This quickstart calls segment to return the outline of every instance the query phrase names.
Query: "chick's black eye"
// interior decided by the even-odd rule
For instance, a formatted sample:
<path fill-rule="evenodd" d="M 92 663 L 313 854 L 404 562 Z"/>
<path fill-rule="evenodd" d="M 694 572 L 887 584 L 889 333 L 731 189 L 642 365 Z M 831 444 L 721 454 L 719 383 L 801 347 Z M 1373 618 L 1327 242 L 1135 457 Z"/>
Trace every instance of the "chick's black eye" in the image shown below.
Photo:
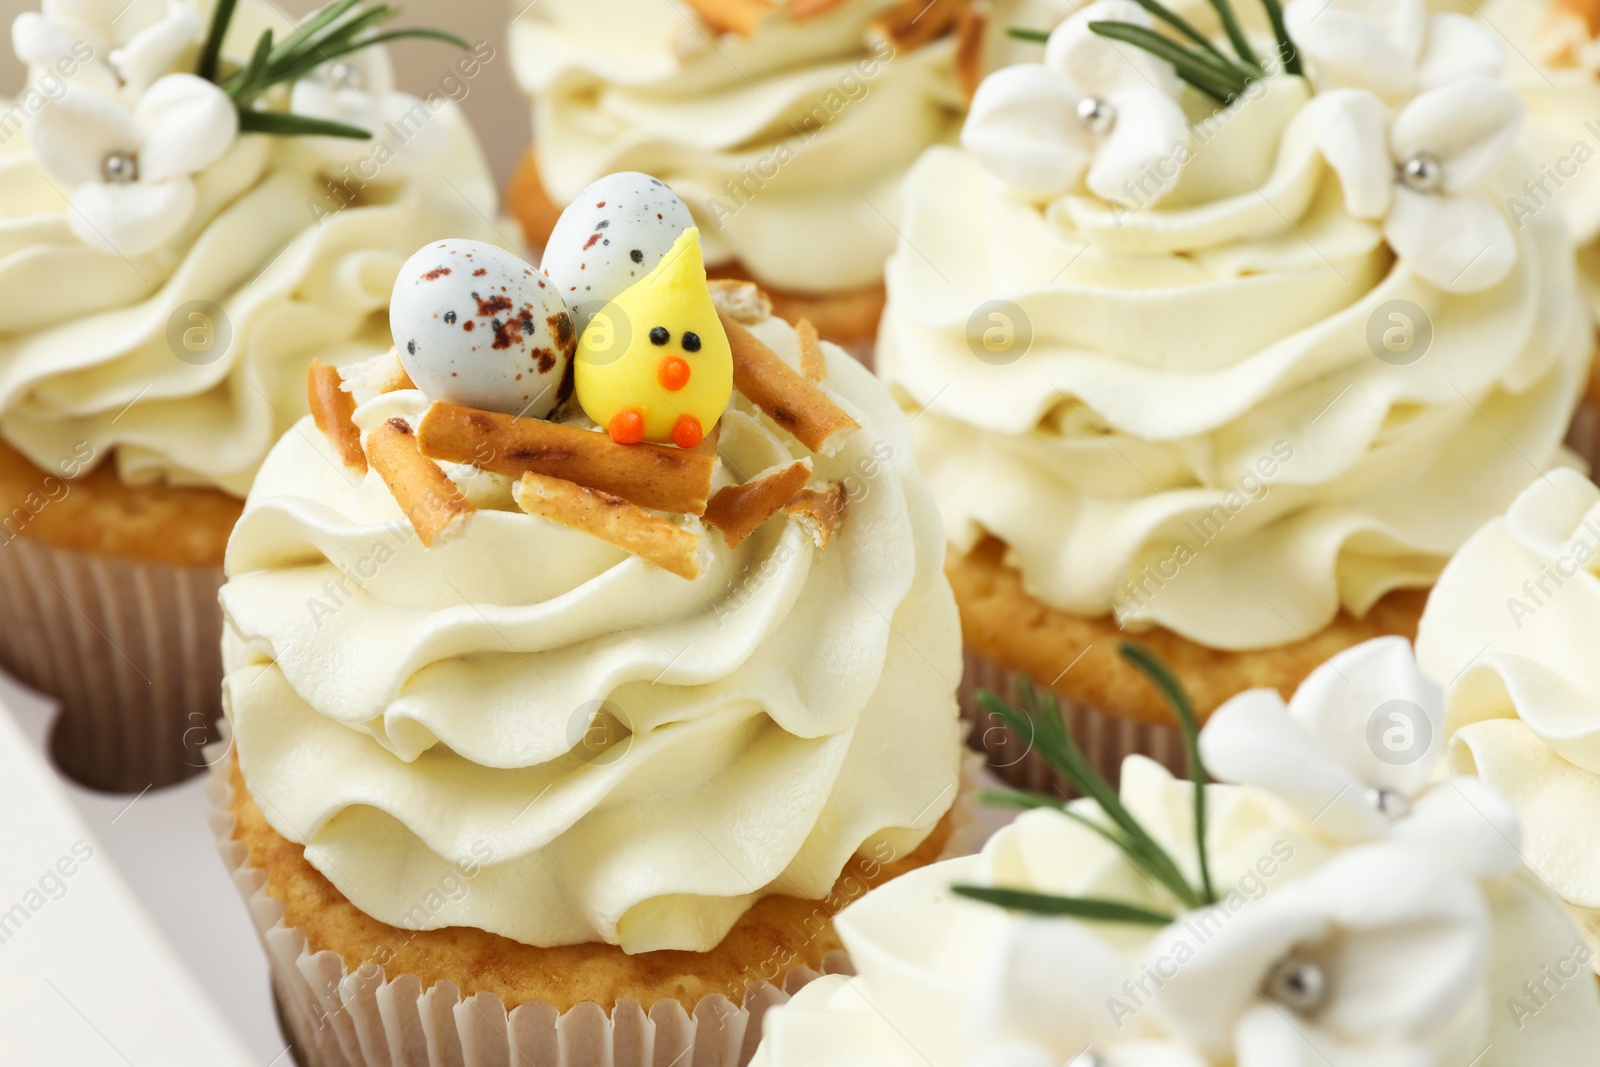
<path fill-rule="evenodd" d="M 685 332 L 682 337 L 682 348 L 686 351 L 692 353 L 701 350 L 701 340 L 696 333 L 690 332 Z"/>
<path fill-rule="evenodd" d="M 666 345 L 670 340 L 670 333 L 666 328 L 658 326 L 650 330 L 649 337 L 653 345 L 661 346 Z"/>

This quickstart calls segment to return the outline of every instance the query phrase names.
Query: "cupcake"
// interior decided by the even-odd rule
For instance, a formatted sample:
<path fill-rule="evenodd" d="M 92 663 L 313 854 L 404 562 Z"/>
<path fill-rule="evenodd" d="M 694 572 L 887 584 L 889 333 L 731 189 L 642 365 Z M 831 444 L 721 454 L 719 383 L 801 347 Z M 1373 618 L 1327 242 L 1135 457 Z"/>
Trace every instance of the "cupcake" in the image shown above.
<path fill-rule="evenodd" d="M 52 743 L 58 761 L 75 779 L 102 789 L 135 791 L 198 773 L 218 710 L 220 615 L 215 604 L 227 534 L 269 446 L 304 412 L 303 374 L 314 357 L 336 365 L 371 357 L 390 347 L 383 315 L 397 269 L 420 243 L 456 232 L 494 241 L 495 190 L 475 140 L 454 104 L 438 93 L 423 100 L 397 93 L 384 51 L 347 40 L 372 13 L 352 8 L 296 30 L 268 4 L 225 5 L 220 24 L 206 4 L 152 2 L 71 4 L 45 0 L 43 10 L 19 16 L 11 37 L 30 77 L 0 129 L 0 375 L 0 503 L 6 545 L 0 564 L 0 608 L 13 623 L 0 638 L 0 664 L 63 704 Z M 281 45 L 258 67 L 243 67 L 268 31 Z M 445 58 L 440 70 L 478 70 L 478 53 Z"/>
<path fill-rule="evenodd" d="M 1581 935 L 1547 888 L 1516 864 L 1517 823 L 1504 798 L 1474 779 L 1436 778 L 1438 743 L 1402 770 L 1374 755 L 1363 734 L 1378 700 L 1423 700 L 1436 710 L 1440 694 L 1418 675 L 1403 640 L 1390 639 L 1353 647 L 1313 673 L 1287 706 L 1275 690 L 1255 690 L 1224 706 L 1200 738 L 1208 766 L 1241 771 L 1243 784 L 1205 786 L 1203 852 L 1195 844 L 1195 789 L 1144 757 L 1130 757 L 1109 808 L 1088 800 L 1026 812 L 975 856 L 925 867 L 863 897 L 836 920 L 859 976 L 821 978 L 769 1016 L 756 1067 L 1226 1067 L 1256 1064 L 1473 1064 L 1479 1066 L 1584 1063 L 1600 1036 L 1600 1006 Z M 1111 821 L 1136 827 L 1180 873 L 1192 903 L 1164 888 L 1150 868 L 1094 831 Z M 1366 795 L 1389 797 L 1380 809 Z"/>
<path fill-rule="evenodd" d="M 1560 896 L 1584 930 L 1591 950 L 1600 950 L 1600 892 L 1594 870 L 1593 821 L 1600 808 L 1600 769 L 1590 743 L 1600 722 L 1600 679 L 1582 636 L 1600 608 L 1596 593 L 1600 539 L 1600 488 L 1573 471 L 1556 471 L 1530 485 L 1503 516 L 1487 524 L 1453 558 L 1441 576 L 1422 619 L 1417 648 L 1421 664 L 1448 689 L 1448 756 L 1453 770 L 1478 776 L 1515 804 L 1524 825 L 1522 852 L 1528 866 Z"/>
<path fill-rule="evenodd" d="M 676 188 L 693 210 L 714 277 L 753 278 L 770 293 L 780 317 L 812 320 L 825 338 L 861 349 L 872 341 L 884 304 L 882 264 L 894 248 L 897 186 L 924 147 L 954 139 L 990 38 L 1000 38 L 1006 22 L 963 0 L 730 0 L 697 0 L 687 5 L 549 0 L 527 7 L 510 28 L 517 78 L 534 102 L 534 145 L 508 195 L 508 206 L 521 219 L 530 245 L 542 246 L 564 205 L 584 202 L 589 184 L 615 169 L 650 170 Z"/>
<path fill-rule="evenodd" d="M 707 286 L 695 229 L 679 233 L 578 330 L 553 281 L 507 253 L 474 241 L 429 244 L 402 269 L 390 313 L 398 356 L 312 376 L 313 412 L 268 455 L 228 547 L 224 698 L 235 747 L 217 779 L 219 841 L 265 939 L 289 1031 L 310 1063 L 467 1062 L 509 1046 L 528 1062 L 635 1065 L 703 1055 L 723 1064 L 749 1059 L 766 1005 L 839 961 L 830 915 L 869 887 L 952 849 L 960 787 L 959 622 L 942 568 L 943 542 L 933 503 L 911 463 L 906 421 L 879 384 L 843 351 L 775 317 L 748 282 Z M 626 250 L 652 246 L 654 213 L 637 212 L 600 229 Z"/>
<path fill-rule="evenodd" d="M 943 511 L 968 655 L 968 687 L 1001 689 L 1015 670 L 1064 695 L 1070 721 L 1101 768 L 1112 772 L 1130 750 L 1176 765 L 1181 749 L 1163 705 L 1114 655 L 1119 634 L 1134 633 L 1166 659 L 1205 715 L 1238 690 L 1263 685 L 1287 694 L 1327 657 L 1373 636 L 1412 636 L 1428 589 L 1451 554 L 1536 473 L 1576 461 L 1561 442 L 1585 383 L 1594 333 L 1576 281 L 1572 245 L 1557 211 L 1512 223 L 1502 199 L 1523 177 L 1515 147 L 1522 105 L 1492 73 L 1500 46 L 1480 24 L 1405 1 L 1381 24 L 1356 5 L 1300 0 L 1287 8 L 1285 37 L 1275 40 L 1259 5 L 1239 5 L 1266 32 L 1201 32 L 1205 45 L 1158 36 L 1168 28 L 1135 3 L 1107 0 L 1049 32 L 1041 62 L 1003 68 L 981 85 L 959 147 L 930 149 L 906 181 L 902 244 L 888 266 L 889 303 L 878 351 L 880 373 L 912 414 L 916 453 Z M 981 734 L 1011 776 L 1043 785 L 1048 771 L 997 728 Z M 1125 42 L 1162 40 L 1169 59 Z"/>

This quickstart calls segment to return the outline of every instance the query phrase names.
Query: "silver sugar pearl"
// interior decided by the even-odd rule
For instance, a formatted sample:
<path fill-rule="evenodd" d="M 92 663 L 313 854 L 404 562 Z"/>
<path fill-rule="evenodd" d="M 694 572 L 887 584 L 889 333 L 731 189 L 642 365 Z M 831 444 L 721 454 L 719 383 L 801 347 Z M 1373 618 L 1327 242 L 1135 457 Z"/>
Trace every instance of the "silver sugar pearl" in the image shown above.
<path fill-rule="evenodd" d="M 1116 122 L 1116 109 L 1112 104 L 1102 98 L 1092 97 L 1084 97 L 1077 104 L 1076 113 L 1081 124 L 1092 133 L 1103 136 L 1109 132 Z"/>
<path fill-rule="evenodd" d="M 111 184 L 130 184 L 138 180 L 138 156 L 133 152 L 122 150 L 113 150 L 104 157 L 101 167 L 101 173 L 104 180 Z"/>
<path fill-rule="evenodd" d="M 367 88 L 365 72 L 363 68 L 356 64 L 347 62 L 339 62 L 332 65 L 329 69 L 329 79 L 337 87 L 342 86 L 360 90 Z"/>
<path fill-rule="evenodd" d="M 1076 1057 L 1068 1062 L 1066 1067 L 1103 1067 L 1104 1061 L 1091 1049 L 1086 1049 Z"/>
<path fill-rule="evenodd" d="M 1397 791 L 1381 787 L 1371 787 L 1366 790 L 1365 797 L 1369 804 L 1377 811 L 1391 820 L 1397 820 L 1410 814 L 1411 808 L 1409 800 L 1402 794 Z"/>
<path fill-rule="evenodd" d="M 1328 993 L 1326 974 L 1320 964 L 1296 954 L 1292 954 L 1275 967 L 1268 978 L 1266 993 L 1270 999 L 1300 1014 L 1311 1014 L 1325 1003 Z"/>
<path fill-rule="evenodd" d="M 1401 164 L 1399 177 L 1402 184 L 1414 191 L 1422 193 L 1431 193 L 1436 191 L 1442 186 L 1443 174 L 1442 165 L 1436 156 L 1424 152 L 1417 155 Z"/>

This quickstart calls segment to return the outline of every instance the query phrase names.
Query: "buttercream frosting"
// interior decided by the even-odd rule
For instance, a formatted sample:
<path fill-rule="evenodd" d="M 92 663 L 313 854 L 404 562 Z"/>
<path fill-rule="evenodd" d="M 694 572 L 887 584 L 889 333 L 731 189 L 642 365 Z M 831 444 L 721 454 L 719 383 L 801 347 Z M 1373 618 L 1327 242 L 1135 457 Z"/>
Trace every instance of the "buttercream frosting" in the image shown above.
<path fill-rule="evenodd" d="M 1521 3 L 1514 0 L 1495 0 L 1479 8 L 1480 17 L 1508 42 L 1505 77 L 1526 105 L 1528 149 L 1538 168 L 1517 188 L 1507 192 L 1505 206 L 1516 224 L 1537 214 L 1560 213 L 1567 219 L 1580 250 L 1578 270 L 1591 306 L 1600 317 L 1600 252 L 1595 245 L 1600 236 L 1600 172 L 1591 165 L 1600 151 L 1600 49 L 1581 17 L 1568 6 L 1552 2 Z"/>
<path fill-rule="evenodd" d="M 437 94 L 416 106 L 399 129 L 388 127 L 343 167 L 326 160 L 322 141 L 242 134 L 219 160 L 193 175 L 194 210 L 178 236 L 146 254 L 125 257 L 93 248 L 73 232 L 69 189 L 50 177 L 25 137 L 10 127 L 0 147 L 0 334 L 0 433 L 38 465 L 50 469 L 85 443 L 99 456 L 114 456 L 122 478 L 131 484 L 165 482 L 213 486 L 242 497 L 269 448 L 305 409 L 304 370 L 313 358 L 340 365 L 377 354 L 389 346 L 385 311 L 398 268 L 416 246 L 455 234 L 506 244 L 494 222 L 497 194 L 480 148 L 456 104 Z M 34 69 L 25 109 L 54 107 L 56 90 L 92 94 L 93 63 L 63 83 L 47 64 Z M 245 49 L 270 25 L 283 37 L 290 25 L 265 4 L 241 4 L 226 54 Z M 405 149 L 409 140 L 423 135 L 439 149 L 420 170 Z M 386 152 L 407 166 L 386 169 Z"/>
<path fill-rule="evenodd" d="M 858 848 L 903 855 L 925 838 L 956 798 L 960 746 L 954 692 L 960 671 L 959 621 L 942 571 L 943 537 L 930 495 L 912 465 L 906 420 L 878 382 L 840 350 L 828 344 L 825 390 L 863 426 L 835 456 L 812 456 L 818 478 L 844 483 L 850 499 L 831 544 L 820 552 L 797 524 L 775 519 L 733 550 L 708 532 L 702 577 L 687 582 L 589 536 L 518 512 L 507 479 L 466 467 L 445 467 L 479 510 L 450 541 L 423 550 L 379 476 L 346 473 L 323 437 L 304 420 L 268 456 L 230 545 L 222 602 L 229 626 L 225 698 L 244 778 L 267 820 L 364 912 L 402 926 L 418 900 L 458 865 L 473 864 L 472 891 L 426 917 L 426 927 L 469 925 L 539 946 L 605 941 L 629 951 L 712 948 L 751 903 L 769 893 L 821 899 Z M 738 396 L 721 423 L 719 486 L 809 453 Z M 418 391 L 369 397 L 355 413 L 363 433 L 396 417 L 415 423 L 428 404 Z M 801 344 L 790 326 L 771 317 L 750 329 L 796 366 Z"/>
<path fill-rule="evenodd" d="M 1579 1062 L 1600 1034 L 1600 1002 L 1583 966 L 1588 954 L 1578 932 L 1549 891 L 1523 870 L 1473 884 L 1387 845 L 1331 851 L 1303 824 L 1256 790 L 1213 786 L 1208 797 L 1212 871 L 1221 902 L 1162 928 L 1022 917 L 953 895 L 952 884 L 989 885 L 1158 906 L 1169 903 L 1097 834 L 1056 811 L 1029 811 L 993 838 L 980 856 L 952 860 L 910 873 L 870 893 L 836 918 L 858 976 L 821 978 L 769 1016 L 754 1067 L 1084 1067 L 1220 1067 L 1237 1063 L 1469 1063 L 1503 1065 Z M 1179 859 L 1193 855 L 1192 787 L 1139 756 L 1123 765 L 1122 800 L 1155 840 Z M 1328 978 L 1324 1009 L 1304 1016 L 1262 994 L 1280 944 L 1314 943 L 1337 929 L 1338 950 L 1302 949 Z M 1527 982 L 1543 983 L 1540 1000 L 1530 1000 Z"/>
<path fill-rule="evenodd" d="M 1417 643 L 1418 658 L 1432 676 L 1447 685 L 1450 760 L 1458 772 L 1478 775 L 1509 798 L 1520 812 L 1524 830 L 1522 853 L 1529 867 L 1558 893 L 1583 926 L 1591 945 L 1600 946 L 1600 844 L 1594 828 L 1600 805 L 1600 665 L 1587 643 L 1600 609 L 1600 488 L 1573 471 L 1555 471 L 1527 487 L 1504 516 L 1494 519 L 1465 544 L 1445 568 L 1424 612 Z"/>
<path fill-rule="evenodd" d="M 681 4 L 640 5 L 619 0 L 548 0 L 531 6 L 511 27 L 511 42 L 518 80 L 533 100 L 535 141 L 541 177 L 553 200 L 564 205 L 594 180 L 613 171 L 640 170 L 661 177 L 687 201 L 700 228 L 709 266 L 737 260 L 764 284 L 800 291 L 835 292 L 877 283 L 894 244 L 898 185 L 923 148 L 955 138 L 965 106 L 957 82 L 951 37 L 897 53 L 888 43 L 868 43 L 867 25 L 892 6 L 892 0 L 848 0 L 813 18 L 792 20 L 781 2 L 750 38 L 718 33 L 694 19 Z M 1059 16 L 1061 3 L 999 4 L 989 23 L 992 55 L 1004 55 L 1004 27 Z"/>
<path fill-rule="evenodd" d="M 1154 205 L 1137 192 L 1119 204 L 1076 190 L 1038 204 L 986 172 L 976 155 L 949 147 L 929 150 L 905 183 L 904 238 L 886 271 L 890 300 L 879 340 L 878 368 L 916 417 L 916 448 L 959 552 L 988 534 L 1001 538 L 1032 595 L 1065 612 L 1115 618 L 1134 631 L 1157 623 L 1208 647 L 1249 650 L 1305 639 L 1345 610 L 1359 615 L 1394 588 L 1429 585 L 1453 550 L 1508 503 L 1532 472 L 1569 462 L 1560 444 L 1587 370 L 1593 333 L 1577 289 L 1570 240 L 1556 212 L 1539 213 L 1512 231 L 1516 254 L 1503 280 L 1477 293 L 1456 293 L 1429 283 L 1386 243 L 1381 222 L 1350 214 L 1346 190 L 1318 147 L 1319 116 L 1305 80 L 1278 75 L 1217 114 L 1184 89 L 1196 137 L 1175 185 Z M 1489 185 L 1498 196 L 1521 180 L 1511 162 Z"/>

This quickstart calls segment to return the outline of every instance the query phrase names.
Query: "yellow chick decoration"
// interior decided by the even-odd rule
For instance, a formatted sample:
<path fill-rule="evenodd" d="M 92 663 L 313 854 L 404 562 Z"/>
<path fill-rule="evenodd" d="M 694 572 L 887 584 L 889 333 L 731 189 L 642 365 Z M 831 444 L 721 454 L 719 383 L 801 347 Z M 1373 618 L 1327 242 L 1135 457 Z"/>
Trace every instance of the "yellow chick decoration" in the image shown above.
<path fill-rule="evenodd" d="M 731 398 L 733 378 L 732 351 L 710 296 L 697 229 L 686 229 L 652 271 L 599 310 L 579 338 L 575 368 L 575 392 L 583 410 L 619 444 L 634 444 L 646 441 L 693 449 L 717 423 Z"/>

